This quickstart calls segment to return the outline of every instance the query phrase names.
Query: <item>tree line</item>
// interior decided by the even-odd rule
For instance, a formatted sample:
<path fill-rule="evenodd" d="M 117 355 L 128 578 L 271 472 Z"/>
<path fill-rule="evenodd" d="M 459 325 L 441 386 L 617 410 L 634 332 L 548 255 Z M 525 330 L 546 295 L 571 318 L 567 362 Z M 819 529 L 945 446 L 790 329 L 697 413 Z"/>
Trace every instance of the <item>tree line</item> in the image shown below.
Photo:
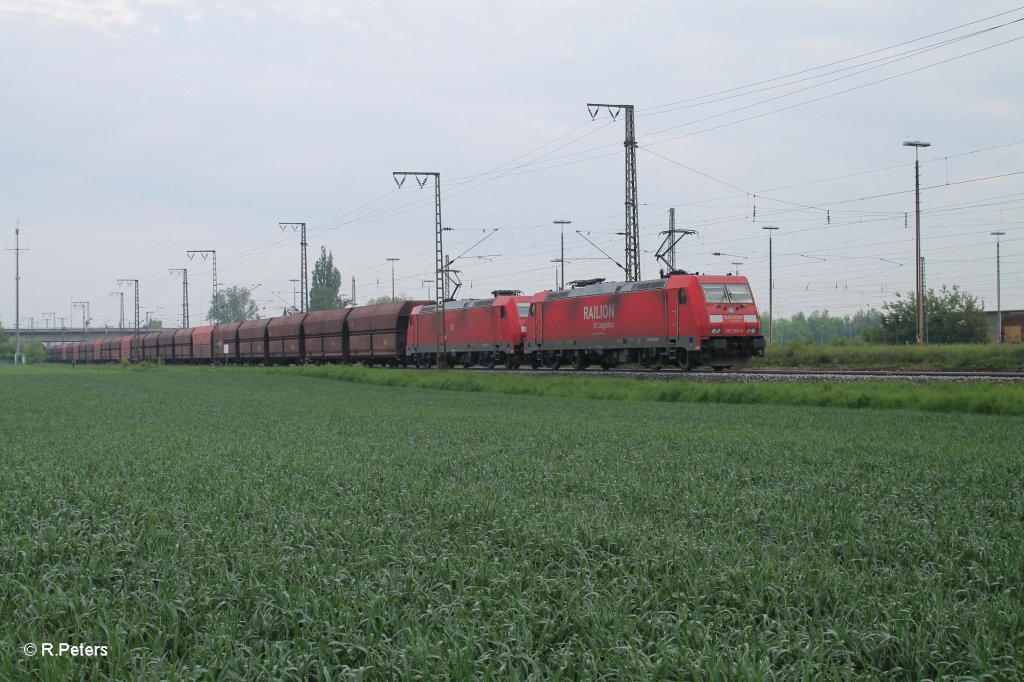
<path fill-rule="evenodd" d="M 858 341 L 894 345 L 916 342 L 916 294 L 903 295 L 897 291 L 894 300 L 884 303 L 881 310 L 872 309 L 841 317 L 831 316 L 827 310 L 811 312 L 810 316 L 800 312 L 789 318 L 775 319 L 773 331 L 773 343 L 797 342 L 828 343 Z M 923 299 L 926 342 L 934 344 L 981 343 L 991 340 L 983 308 L 976 297 L 955 287 L 926 290 Z M 762 331 L 767 335 L 769 327 L 767 316 L 762 316 Z"/>
<path fill-rule="evenodd" d="M 314 265 L 309 293 L 308 311 L 328 310 L 348 307 L 353 302 L 341 294 L 341 273 L 334 264 L 332 252 L 321 246 L 321 253 Z M 258 316 L 258 308 L 251 296 L 251 290 L 237 286 L 231 286 L 216 293 L 207 312 L 207 319 L 222 322 L 239 322 L 254 319 Z M 382 296 L 368 300 L 367 304 L 384 303 L 408 299 L 403 296 Z M 284 309 L 284 314 L 292 314 L 300 312 L 295 307 L 289 306 Z"/>

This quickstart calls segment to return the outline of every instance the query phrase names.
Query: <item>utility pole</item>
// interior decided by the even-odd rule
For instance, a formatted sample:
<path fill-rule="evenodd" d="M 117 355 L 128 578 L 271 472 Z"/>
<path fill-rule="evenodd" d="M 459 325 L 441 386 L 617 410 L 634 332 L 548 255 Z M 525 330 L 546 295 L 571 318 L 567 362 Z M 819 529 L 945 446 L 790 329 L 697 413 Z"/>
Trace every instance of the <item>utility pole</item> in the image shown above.
<path fill-rule="evenodd" d="M 773 342 L 773 326 L 774 322 L 773 307 L 773 291 L 774 287 L 773 280 L 773 249 L 772 232 L 780 228 L 773 226 L 763 226 L 762 229 L 769 231 L 769 342 L 770 346 Z"/>
<path fill-rule="evenodd" d="M 553 224 L 559 225 L 561 229 L 560 242 L 560 258 L 556 260 L 560 265 L 560 282 L 557 289 L 561 290 L 565 288 L 565 264 L 564 241 L 564 233 L 565 225 L 571 224 L 572 221 L 568 220 L 554 220 Z"/>
<path fill-rule="evenodd" d="M 83 319 L 83 340 L 88 340 L 88 319 L 89 301 L 72 301 L 72 307 L 79 307 L 82 309 Z"/>
<path fill-rule="evenodd" d="M 41 314 L 43 315 L 44 319 L 48 317 L 53 323 L 53 327 L 56 327 L 56 312 L 45 312 Z M 51 326 L 47 323 L 46 327 L 48 330 Z"/>
<path fill-rule="evenodd" d="M 109 297 L 118 296 L 120 299 L 120 312 L 119 325 L 119 329 L 123 334 L 124 326 L 124 291 L 117 291 L 115 292 L 109 292 Z"/>
<path fill-rule="evenodd" d="M 211 308 L 215 308 L 216 314 L 216 323 L 220 323 L 220 311 L 222 306 L 218 305 L 217 290 L 218 285 L 217 278 L 216 250 L 191 250 L 186 252 L 191 261 L 197 253 L 201 255 L 203 260 L 212 254 L 212 266 L 213 292 L 211 300 Z M 138 310 L 136 316 L 138 319 Z M 214 323 L 214 320 L 209 321 Z"/>
<path fill-rule="evenodd" d="M 134 319 L 134 330 L 133 349 L 138 347 L 138 340 L 140 324 L 140 312 L 139 279 L 118 279 L 117 282 L 119 286 L 127 284 L 133 287 L 135 296 L 134 307 L 135 314 Z M 140 357 L 135 359 L 141 360 L 144 358 Z"/>
<path fill-rule="evenodd" d="M 351 300 L 350 305 L 355 306 L 356 304 L 356 280 L 354 276 L 351 279 Z"/>
<path fill-rule="evenodd" d="M 408 176 L 413 175 L 421 190 L 432 176 L 435 181 L 435 298 L 436 312 L 438 316 L 437 335 L 436 365 L 439 370 L 447 368 L 446 328 L 445 321 L 446 284 L 447 272 L 443 249 L 443 232 L 441 212 L 440 172 L 393 172 L 393 176 L 400 189 Z"/>
<path fill-rule="evenodd" d="M 394 263 L 400 260 L 400 258 L 387 258 L 385 259 L 391 263 L 391 291 L 392 289 L 391 297 L 394 302 L 395 296 L 395 269 Z"/>
<path fill-rule="evenodd" d="M 301 272 L 301 307 L 300 312 L 308 312 L 308 287 L 307 264 L 307 249 L 306 226 L 306 222 L 280 222 L 279 227 L 284 230 L 290 227 L 293 231 L 301 230 L 301 262 L 300 266 Z"/>
<path fill-rule="evenodd" d="M 931 146 L 929 142 L 915 141 L 904 141 L 903 146 L 915 147 L 915 237 L 916 251 L 915 255 L 916 273 L 916 327 L 917 345 L 924 345 L 924 322 L 921 259 L 920 184 L 919 161 L 918 154 L 920 148 Z"/>
<path fill-rule="evenodd" d="M 636 158 L 637 143 L 635 138 L 634 105 L 587 103 L 588 111 L 594 121 L 602 108 L 606 108 L 614 121 L 621 111 L 625 111 L 625 213 L 626 267 L 627 281 L 641 281 L 640 258 Z"/>
<path fill-rule="evenodd" d="M 1001 283 L 1000 260 L 1000 237 L 1006 234 L 1004 231 L 994 231 L 989 234 L 996 236 L 997 240 L 996 267 L 997 293 L 997 343 L 1003 343 L 1004 337 L 1002 321 L 1001 300 Z"/>
<path fill-rule="evenodd" d="M 429 285 L 434 281 L 432 280 L 421 280 L 421 284 L 425 286 L 425 290 L 426 292 L 425 297 L 429 297 L 429 291 L 430 293 Z"/>
<path fill-rule="evenodd" d="M 16 338 L 14 358 L 14 364 L 18 365 L 20 354 L 20 251 L 29 251 L 29 248 L 20 248 L 20 220 L 16 225 L 16 244 L 14 249 L 6 249 L 9 251 L 14 251 L 16 255 L 16 311 L 15 315 L 16 331 Z"/>
<path fill-rule="evenodd" d="M 920 275 L 920 290 L 922 294 L 921 298 L 922 304 L 922 321 L 924 333 L 923 336 L 924 342 L 927 343 L 929 339 L 928 326 L 928 316 L 927 311 L 924 307 L 924 300 L 926 296 L 927 289 L 926 268 L 926 260 L 924 256 L 919 257 Z"/>
<path fill-rule="evenodd" d="M 183 268 L 172 268 L 167 271 L 171 274 L 181 272 L 183 277 L 182 284 L 183 288 L 182 311 L 182 328 L 187 328 L 190 326 L 189 313 L 188 286 L 187 269 Z"/>

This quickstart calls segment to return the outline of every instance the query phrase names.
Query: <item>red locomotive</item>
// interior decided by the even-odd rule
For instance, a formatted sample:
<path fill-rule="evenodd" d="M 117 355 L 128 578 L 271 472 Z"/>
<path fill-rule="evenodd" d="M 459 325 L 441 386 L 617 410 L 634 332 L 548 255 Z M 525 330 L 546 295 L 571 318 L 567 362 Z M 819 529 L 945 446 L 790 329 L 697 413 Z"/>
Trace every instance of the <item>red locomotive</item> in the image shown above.
<path fill-rule="evenodd" d="M 526 329 L 525 320 L 529 307 L 529 298 L 516 291 L 495 291 L 493 299 L 472 299 L 446 302 L 443 344 L 447 348 L 447 365 L 461 364 L 466 368 L 476 365 L 491 367 L 502 365 L 510 369 L 518 368 L 523 359 L 523 345 Z M 430 303 L 414 308 L 409 319 L 407 352 L 410 359 L 416 366 L 427 366 L 436 361 L 438 348 L 437 305 Z"/>
<path fill-rule="evenodd" d="M 532 367 L 547 366 L 555 369 L 566 363 L 580 370 L 594 363 L 606 368 L 632 362 L 655 370 L 669 364 L 689 369 L 701 364 L 720 369 L 745 365 L 753 355 L 762 355 L 765 345 L 756 308 L 747 280 L 742 277 L 684 275 L 680 274 L 661 279 L 637 282 L 607 282 L 596 280 L 568 290 L 540 292 L 532 298 L 526 326 L 526 352 Z"/>

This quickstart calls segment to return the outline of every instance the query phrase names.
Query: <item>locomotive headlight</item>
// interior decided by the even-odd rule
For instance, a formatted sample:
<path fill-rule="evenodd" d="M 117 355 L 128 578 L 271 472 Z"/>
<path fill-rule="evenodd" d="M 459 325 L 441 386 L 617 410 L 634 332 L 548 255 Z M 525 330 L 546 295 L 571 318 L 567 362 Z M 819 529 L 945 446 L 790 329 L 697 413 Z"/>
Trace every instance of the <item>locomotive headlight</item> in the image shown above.
<path fill-rule="evenodd" d="M 746 330 L 748 334 L 756 334 L 758 331 L 758 329 L 756 328 L 749 328 Z"/>
<path fill-rule="evenodd" d="M 725 321 L 723 315 L 719 314 L 710 314 L 709 319 L 710 323 L 717 323 L 721 324 Z"/>
<path fill-rule="evenodd" d="M 750 323 L 757 323 L 758 319 L 757 315 L 749 314 L 744 314 L 744 322 L 749 324 Z"/>
<path fill-rule="evenodd" d="M 712 334 L 721 334 L 721 328 L 711 328 L 711 330 L 710 330 Z"/>

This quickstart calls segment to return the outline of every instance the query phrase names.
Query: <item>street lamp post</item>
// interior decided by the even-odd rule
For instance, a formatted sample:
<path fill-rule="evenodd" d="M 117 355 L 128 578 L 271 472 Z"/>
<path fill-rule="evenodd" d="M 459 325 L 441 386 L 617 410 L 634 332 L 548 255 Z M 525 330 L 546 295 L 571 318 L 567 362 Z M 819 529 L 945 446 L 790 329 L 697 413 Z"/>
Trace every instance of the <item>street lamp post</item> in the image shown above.
<path fill-rule="evenodd" d="M 931 143 L 920 141 L 905 141 L 902 146 L 915 147 L 915 229 L 916 303 L 916 345 L 924 345 L 924 317 L 921 264 L 920 182 L 918 153 L 920 148 L 929 147 Z"/>
<path fill-rule="evenodd" d="M 1003 343 L 1004 337 L 1001 310 L 1001 284 L 1000 261 L 1000 237 L 1006 234 L 1002 231 L 994 231 L 989 234 L 996 236 L 997 240 L 996 267 L 997 293 L 997 343 Z"/>
<path fill-rule="evenodd" d="M 395 269 L 394 263 L 400 260 L 400 258 L 386 258 L 387 261 L 391 262 L 391 269 L 392 291 L 391 297 L 393 302 L 395 298 Z"/>
<path fill-rule="evenodd" d="M 769 231 L 769 322 L 769 336 L 768 343 L 772 345 L 773 339 L 773 322 L 774 318 L 773 311 L 773 247 L 772 232 L 779 229 L 777 226 L 763 226 L 762 229 Z"/>

